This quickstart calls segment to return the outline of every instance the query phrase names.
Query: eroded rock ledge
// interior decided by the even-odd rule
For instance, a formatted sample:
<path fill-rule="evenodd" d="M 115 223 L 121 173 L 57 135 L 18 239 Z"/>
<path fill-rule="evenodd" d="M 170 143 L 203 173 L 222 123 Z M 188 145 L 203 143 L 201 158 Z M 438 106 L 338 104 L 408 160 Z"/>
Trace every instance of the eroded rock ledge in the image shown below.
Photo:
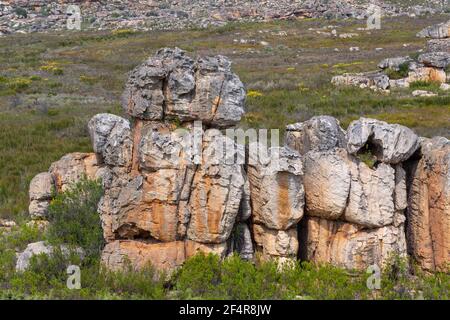
<path fill-rule="evenodd" d="M 229 60 L 222 56 L 192 59 L 179 49 L 162 49 L 130 73 L 123 98 L 123 109 L 132 120 L 109 114 L 98 114 L 90 120 L 88 126 L 95 154 L 69 154 L 53 164 L 48 173 L 37 174 L 30 186 L 30 215 L 35 219 L 45 219 L 48 205 L 55 191 L 60 192 L 84 175 L 90 178 L 101 178 L 104 192 L 97 209 L 101 217 L 106 244 L 102 256 L 103 264 L 112 269 L 122 269 L 128 261 L 137 269 L 150 262 L 159 269 L 171 271 L 197 252 L 215 253 L 223 257 L 235 251 L 245 259 L 253 259 L 257 251 L 264 259 L 277 258 L 281 262 L 298 258 L 319 263 L 330 263 L 350 269 L 364 269 L 373 264 L 383 265 L 392 256 L 406 256 L 408 252 L 426 271 L 447 270 L 450 257 L 450 141 L 441 137 L 430 139 L 420 138 L 409 128 L 372 119 L 362 118 L 351 123 L 347 131 L 343 130 L 337 120 L 328 116 L 315 117 L 307 121 L 290 125 L 286 129 L 286 145 L 265 150 L 265 156 L 251 159 L 249 150 L 259 150 L 261 145 L 244 147 L 218 129 L 230 128 L 238 123 L 244 112 L 245 89 L 240 80 L 231 70 Z"/>

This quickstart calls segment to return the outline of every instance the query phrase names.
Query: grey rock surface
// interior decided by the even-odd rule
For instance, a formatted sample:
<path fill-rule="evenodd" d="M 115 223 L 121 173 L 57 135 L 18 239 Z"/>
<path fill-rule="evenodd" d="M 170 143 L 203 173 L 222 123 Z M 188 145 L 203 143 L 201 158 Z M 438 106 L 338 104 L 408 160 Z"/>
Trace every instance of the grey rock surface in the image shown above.
<path fill-rule="evenodd" d="M 345 132 L 340 126 L 339 122 L 336 118 L 328 116 L 316 116 L 306 121 L 288 125 L 286 128 L 286 135 L 285 142 L 287 146 L 303 155 L 310 151 L 325 151 L 337 148 L 345 147 L 346 143 Z"/>
<path fill-rule="evenodd" d="M 450 37 L 450 21 L 449 21 L 438 24 L 430 26 L 425 28 L 419 32 L 417 34 L 418 37 L 427 38 L 441 39 Z"/>
<path fill-rule="evenodd" d="M 419 143 L 417 135 L 409 128 L 396 124 L 389 124 L 385 122 L 377 120 L 365 118 L 361 118 L 352 122 L 347 129 L 347 141 L 348 139 L 347 149 L 350 154 L 356 154 L 364 148 L 367 144 L 370 151 L 376 156 L 378 160 L 385 163 L 396 164 L 406 160 L 417 150 Z"/>
<path fill-rule="evenodd" d="M 231 63 L 225 56 L 205 57 L 199 57 L 195 60 L 187 56 L 185 51 L 178 48 L 173 49 L 165 48 L 159 50 L 155 55 L 136 68 L 130 73 L 122 99 L 122 103 L 124 110 L 134 117 L 145 120 L 177 119 L 182 122 L 200 120 L 205 124 L 214 127 L 228 127 L 238 123 L 244 112 L 245 91 L 242 83 L 239 79 L 231 70 Z"/>
<path fill-rule="evenodd" d="M 95 115 L 88 123 L 88 127 L 92 142 L 94 151 L 100 158 L 105 163 L 109 165 L 114 165 L 127 167 L 131 165 L 132 155 L 132 144 L 131 127 L 129 121 L 123 118 L 110 114 L 103 113 Z"/>
<path fill-rule="evenodd" d="M 450 52 L 433 52 L 429 53 L 426 53 L 422 54 L 418 57 L 418 61 L 422 63 L 426 66 L 440 68 L 444 69 L 448 67 L 450 64 Z"/>

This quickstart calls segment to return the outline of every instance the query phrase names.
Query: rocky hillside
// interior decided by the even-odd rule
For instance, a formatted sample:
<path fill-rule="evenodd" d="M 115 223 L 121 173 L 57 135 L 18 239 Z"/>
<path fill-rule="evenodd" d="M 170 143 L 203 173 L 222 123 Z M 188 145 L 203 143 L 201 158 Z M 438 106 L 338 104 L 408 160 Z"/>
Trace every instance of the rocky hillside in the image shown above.
<path fill-rule="evenodd" d="M 102 254 L 102 261 L 109 269 L 124 269 L 129 261 L 138 270 L 149 262 L 161 270 L 171 271 L 182 265 L 186 259 L 200 252 L 212 252 L 224 257 L 235 251 L 245 259 L 252 259 L 257 251 L 265 259 L 276 258 L 281 263 L 299 259 L 320 263 L 329 263 L 343 268 L 364 270 L 373 263 L 383 267 L 393 256 L 406 257 L 408 253 L 425 271 L 448 271 L 450 240 L 448 231 L 450 227 L 450 141 L 444 137 L 421 138 L 407 127 L 366 118 L 353 121 L 345 132 L 335 118 L 321 115 L 286 127 L 286 145 L 279 147 L 251 141 L 246 147 L 232 136 L 223 134 L 219 129 L 233 128 L 244 114 L 245 91 L 242 83 L 230 68 L 231 62 L 223 56 L 190 58 L 183 50 L 164 48 L 130 72 L 122 101 L 122 108 L 132 120 L 104 113 L 93 116 L 88 125 L 94 152 L 90 154 L 69 154 L 53 164 L 48 172 L 39 174 L 32 180 L 30 188 L 30 215 L 37 221 L 45 220 L 53 189 L 62 192 L 84 175 L 102 180 L 104 195 L 98 205 L 106 244 Z M 31 244 L 19 257 L 18 271 L 24 269 L 30 256 L 50 250 L 44 245 Z"/>
<path fill-rule="evenodd" d="M 18 32 L 39 32 L 65 29 L 68 17 L 67 10 L 69 4 L 76 4 L 81 7 L 82 29 L 94 29 L 98 30 L 126 28 L 144 30 L 183 29 L 188 27 L 201 28 L 209 26 L 221 26 L 231 21 L 257 21 L 279 19 L 302 18 L 354 18 L 361 19 L 368 16 L 367 9 L 371 1 L 341 0 L 305 0 L 301 1 L 293 0 L 260 1 L 250 0 L 224 0 L 218 1 L 206 0 L 196 1 L 186 0 L 142 1 L 138 0 L 130 1 L 52 1 L 36 0 L 30 1 L 16 0 L 0 1 L 0 35 Z M 422 0 L 403 1 L 386 0 L 377 2 L 386 16 L 409 15 L 410 16 L 448 12 L 448 1 L 444 0 L 420 1 Z"/>
<path fill-rule="evenodd" d="M 429 26 L 417 33 L 417 37 L 424 38 L 431 38 L 427 43 L 426 53 L 423 49 L 416 53 L 417 57 L 407 56 L 402 56 L 383 59 L 378 65 L 379 70 L 364 73 L 339 75 L 332 78 L 332 83 L 336 85 L 350 85 L 357 86 L 361 88 L 369 88 L 387 93 L 392 89 L 397 88 L 408 88 L 413 84 L 418 82 L 427 83 L 433 83 L 439 86 L 442 91 L 446 91 L 450 90 L 449 82 L 450 78 L 450 20 L 436 25 Z M 426 97 L 435 96 L 437 94 L 423 90 L 414 90 L 411 95 Z"/>

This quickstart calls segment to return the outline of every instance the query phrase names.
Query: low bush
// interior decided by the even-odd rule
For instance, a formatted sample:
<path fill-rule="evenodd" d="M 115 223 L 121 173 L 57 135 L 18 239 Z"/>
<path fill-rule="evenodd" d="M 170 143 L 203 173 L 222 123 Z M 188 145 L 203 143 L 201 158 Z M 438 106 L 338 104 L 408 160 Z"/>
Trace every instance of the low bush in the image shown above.
<path fill-rule="evenodd" d="M 399 80 L 397 79 L 402 79 L 407 77 L 409 72 L 409 62 L 406 62 L 399 65 L 399 70 L 390 69 L 390 68 L 385 71 L 387 75 L 388 75 L 390 79 Z"/>
<path fill-rule="evenodd" d="M 50 226 L 48 232 L 48 238 L 51 243 L 79 246 L 86 252 L 88 257 L 98 257 L 103 247 L 103 233 L 100 218 L 97 212 L 97 206 L 103 192 L 99 182 L 83 179 L 63 193 L 58 194 L 52 201 L 49 207 L 49 214 Z"/>

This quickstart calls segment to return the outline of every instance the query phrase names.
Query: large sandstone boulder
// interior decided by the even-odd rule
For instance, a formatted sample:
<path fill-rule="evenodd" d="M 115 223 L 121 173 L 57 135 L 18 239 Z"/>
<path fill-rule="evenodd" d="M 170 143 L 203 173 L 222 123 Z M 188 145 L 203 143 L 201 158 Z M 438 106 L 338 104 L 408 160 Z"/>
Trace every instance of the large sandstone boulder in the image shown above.
<path fill-rule="evenodd" d="M 360 225 L 339 221 L 333 221 L 316 217 L 307 217 L 302 223 L 300 230 L 300 255 L 303 260 L 307 260 L 316 263 L 328 263 L 348 269 L 366 270 L 370 265 L 377 264 L 380 268 L 387 263 L 393 256 L 406 257 L 406 248 L 405 235 L 402 227 L 389 226 L 373 229 L 366 229 Z"/>
<path fill-rule="evenodd" d="M 193 143 L 190 139 L 194 134 L 191 127 L 188 126 L 180 128 L 176 128 L 172 123 L 166 122 L 159 122 L 149 121 L 142 125 L 139 135 L 139 139 L 136 143 L 135 147 L 138 158 L 139 170 L 153 171 L 163 169 L 179 169 L 188 165 L 194 164 Z M 199 153 L 201 154 L 201 144 L 202 142 L 200 137 Z"/>
<path fill-rule="evenodd" d="M 244 113 L 245 90 L 243 84 L 235 74 L 231 72 L 231 62 L 224 56 L 206 57 L 201 57 L 195 60 L 187 56 L 186 52 L 177 48 L 173 49 L 165 48 L 160 50 L 152 57 L 136 68 L 130 73 L 123 97 L 123 107 L 131 116 L 145 120 L 158 120 L 176 118 L 183 122 L 188 121 L 200 120 L 205 124 L 220 127 L 225 127 L 236 124 Z"/>
<path fill-rule="evenodd" d="M 50 166 L 49 171 L 53 178 L 57 192 L 63 192 L 69 189 L 71 185 L 81 180 L 82 178 L 93 179 L 97 179 L 97 172 L 99 168 L 95 154 L 89 153 L 71 153 L 64 156 L 59 160 L 55 162 Z"/>
<path fill-rule="evenodd" d="M 153 253 L 163 247 L 165 243 L 180 243 L 187 246 L 187 252 L 213 252 L 224 256 L 227 252 L 227 243 L 237 220 L 247 220 L 251 212 L 244 195 L 249 193 L 243 165 L 233 160 L 244 153 L 243 146 L 239 146 L 216 129 L 207 129 L 196 139 L 196 128 L 187 122 L 178 128 L 174 123 L 166 121 L 143 121 L 131 130 L 122 130 L 122 135 L 111 135 L 109 129 L 103 130 L 111 118 L 107 115 L 101 115 L 89 122 L 94 144 L 99 140 L 98 156 L 105 160 L 107 151 L 102 146 L 101 140 L 116 148 L 114 154 L 128 154 L 127 167 L 120 161 L 106 161 L 98 175 L 103 178 L 104 195 L 100 201 L 98 208 L 101 218 L 106 242 L 129 241 L 122 245 L 116 244 L 114 248 L 129 251 L 133 266 L 141 267 L 144 262 L 151 261 L 156 264 L 157 269 L 174 269 L 179 263 L 166 264 L 157 260 L 153 261 Z M 135 246 L 150 251 L 143 257 L 135 254 Z M 120 118 L 112 117 L 121 126 L 124 122 Z M 106 247 L 105 257 L 112 255 Z M 113 267 L 115 263 L 104 263 Z M 130 149 L 128 141 L 133 142 Z"/>
<path fill-rule="evenodd" d="M 351 173 L 349 165 L 346 160 L 346 150 L 340 148 L 324 152 L 312 151 L 308 152 L 304 158 L 304 181 L 306 208 L 307 215 L 316 216 L 328 219 L 338 219 L 343 213 L 347 205 L 347 200 L 349 196 L 351 178 Z"/>
<path fill-rule="evenodd" d="M 63 192 L 69 189 L 73 184 L 79 182 L 82 178 L 95 179 L 98 177 L 99 166 L 95 154 L 91 153 L 72 153 L 64 156 L 59 160 L 53 163 L 50 167 L 48 173 L 40 173 L 33 178 L 30 183 L 29 192 L 30 203 L 29 206 L 29 213 L 32 219 L 43 219 L 47 218 L 49 205 L 54 194 L 58 192 Z"/>
<path fill-rule="evenodd" d="M 30 200 L 48 200 L 52 198 L 53 188 L 54 188 L 53 179 L 51 174 L 46 172 L 38 174 L 31 180 L 29 190 L 29 196 Z"/>
<path fill-rule="evenodd" d="M 244 178 L 244 169 L 242 165 L 237 163 L 233 160 L 236 154 L 244 152 L 242 146 L 237 146 L 228 138 L 215 129 L 212 129 L 205 132 L 202 164 L 198 167 L 194 175 L 191 187 L 188 208 L 190 215 L 190 219 L 187 231 L 188 238 L 195 241 L 205 243 L 220 243 L 226 241 L 229 237 L 238 214 L 244 190 L 245 179 Z M 233 147 L 231 151 L 227 146 L 231 144 Z"/>
<path fill-rule="evenodd" d="M 446 74 L 444 70 L 439 68 L 431 67 L 418 67 L 418 68 L 409 72 L 406 81 L 409 83 L 407 84 L 419 81 L 430 82 L 437 82 L 442 83 L 446 82 Z"/>
<path fill-rule="evenodd" d="M 450 261 L 450 149 L 450 141 L 441 137 L 436 137 L 432 139 L 424 139 L 421 143 L 421 159 L 411 161 L 409 168 L 409 184 L 407 218 L 407 234 L 409 251 L 423 269 L 431 271 L 449 271 Z"/>
<path fill-rule="evenodd" d="M 226 243 L 211 245 L 207 245 L 188 240 L 188 241 L 159 242 L 128 240 L 116 240 L 107 244 L 103 250 L 101 260 L 102 264 L 110 270 L 125 270 L 129 268 L 136 270 L 142 269 L 146 267 L 152 267 L 157 271 L 173 272 L 183 264 L 185 260 L 199 253 L 209 254 L 210 253 L 219 255 L 220 257 L 224 257 L 227 251 Z"/>
<path fill-rule="evenodd" d="M 304 200 L 303 175 L 303 169 L 301 157 L 299 155 L 288 148 L 279 148 L 273 147 L 268 149 L 269 159 L 259 159 L 258 163 L 248 165 L 248 175 L 250 183 L 253 222 L 263 224 L 268 228 L 279 230 L 286 230 L 296 225 L 303 215 Z"/>
<path fill-rule="evenodd" d="M 17 255 L 16 267 L 16 271 L 25 271 L 29 266 L 32 257 L 35 256 L 43 254 L 48 255 L 52 253 L 52 247 L 44 242 L 45 241 L 41 241 L 39 242 L 31 243 L 27 245 L 26 249 Z"/>
<path fill-rule="evenodd" d="M 103 250 L 101 260 L 103 265 L 112 270 L 125 270 L 129 268 L 137 270 L 151 266 L 160 271 L 172 271 L 183 264 L 186 258 L 184 243 L 183 241 L 166 242 L 156 243 L 147 243 L 142 241 L 124 240 L 117 240 L 107 244 Z"/>
<path fill-rule="evenodd" d="M 361 118 L 352 122 L 347 129 L 347 149 L 350 154 L 356 154 L 362 150 L 367 145 L 370 151 L 376 156 L 378 160 L 385 163 L 396 164 L 405 161 L 415 152 L 419 145 L 418 138 L 414 132 L 408 128 L 397 124 L 389 124 L 385 122 L 377 120 L 365 118 Z"/>
<path fill-rule="evenodd" d="M 396 213 L 394 201 L 395 183 L 395 171 L 393 167 L 388 164 L 382 163 L 375 168 L 370 168 L 365 163 L 351 157 L 347 162 L 350 168 L 351 176 L 351 183 L 348 201 L 344 215 L 345 220 L 363 226 L 371 228 L 386 226 L 393 223 Z"/>
<path fill-rule="evenodd" d="M 94 151 L 102 162 L 108 165 L 128 167 L 131 165 L 133 144 L 131 134 L 131 129 L 129 121 L 120 117 L 110 114 L 104 114 L 96 114 L 88 123 L 88 127 Z"/>
<path fill-rule="evenodd" d="M 304 122 L 300 122 L 286 126 L 286 133 L 285 142 L 287 146 L 303 155 L 311 150 L 316 151 L 324 151 L 339 147 L 345 147 L 346 143 L 344 130 L 341 128 L 338 120 L 329 116 L 316 116 Z"/>

